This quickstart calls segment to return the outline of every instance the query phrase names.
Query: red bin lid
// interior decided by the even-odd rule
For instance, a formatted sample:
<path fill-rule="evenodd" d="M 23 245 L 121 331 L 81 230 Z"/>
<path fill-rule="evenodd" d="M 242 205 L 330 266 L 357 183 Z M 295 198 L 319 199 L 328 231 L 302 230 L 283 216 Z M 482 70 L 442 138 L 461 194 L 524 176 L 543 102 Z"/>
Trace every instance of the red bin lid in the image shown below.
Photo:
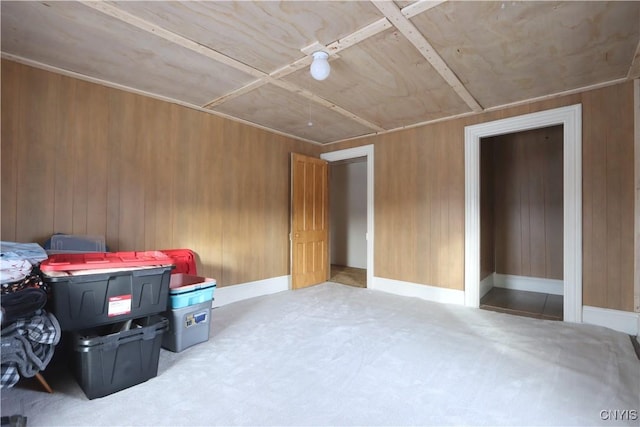
<path fill-rule="evenodd" d="M 40 264 L 40 268 L 43 272 L 48 271 L 69 271 L 93 269 L 122 268 L 161 265 L 173 265 L 174 263 L 171 257 L 159 251 L 133 251 L 129 252 L 98 252 L 76 253 L 52 254 Z"/>
<path fill-rule="evenodd" d="M 197 275 L 197 269 L 196 265 L 195 254 L 192 250 L 188 249 L 169 249 L 165 250 L 159 250 L 163 253 L 171 258 L 176 267 L 172 270 L 172 274 L 177 274 L 182 273 L 190 275 Z"/>

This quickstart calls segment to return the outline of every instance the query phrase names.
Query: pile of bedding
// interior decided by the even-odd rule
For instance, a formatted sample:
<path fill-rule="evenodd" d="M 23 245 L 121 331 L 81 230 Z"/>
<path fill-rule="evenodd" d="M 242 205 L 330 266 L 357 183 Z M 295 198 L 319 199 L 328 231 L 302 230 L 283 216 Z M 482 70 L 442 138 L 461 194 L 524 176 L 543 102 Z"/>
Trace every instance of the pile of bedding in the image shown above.
<path fill-rule="evenodd" d="M 42 279 L 38 264 L 48 257 L 43 248 L 36 244 L 28 244 L 9 242 L 0 242 L 0 300 L 1 310 L 0 314 L 1 334 L 0 344 L 1 348 L 1 388 L 13 387 L 21 377 L 32 377 L 45 368 L 52 359 L 55 347 L 61 336 L 59 324 L 54 315 L 44 310 L 48 297 L 48 289 Z"/>

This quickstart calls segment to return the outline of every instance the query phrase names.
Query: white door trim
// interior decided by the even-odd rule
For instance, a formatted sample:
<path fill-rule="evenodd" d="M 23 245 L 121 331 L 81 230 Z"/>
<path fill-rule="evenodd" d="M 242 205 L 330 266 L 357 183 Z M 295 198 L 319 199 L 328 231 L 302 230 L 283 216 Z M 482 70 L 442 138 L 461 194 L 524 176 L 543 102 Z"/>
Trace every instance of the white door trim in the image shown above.
<path fill-rule="evenodd" d="M 371 286 L 373 282 L 374 272 L 374 264 L 373 260 L 374 256 L 374 146 L 371 144 L 363 146 L 347 149 L 334 151 L 321 154 L 321 158 L 330 162 L 357 158 L 362 157 L 366 157 L 367 161 L 367 234 L 366 238 L 367 244 L 367 287 Z"/>
<path fill-rule="evenodd" d="M 582 323 L 582 153 L 582 113 L 580 104 L 523 115 L 465 127 L 465 306 L 479 307 L 480 292 L 480 138 L 557 125 L 563 125 L 563 139 L 564 211 L 563 215 L 564 231 L 564 263 L 563 267 L 564 293 L 564 321 Z"/>

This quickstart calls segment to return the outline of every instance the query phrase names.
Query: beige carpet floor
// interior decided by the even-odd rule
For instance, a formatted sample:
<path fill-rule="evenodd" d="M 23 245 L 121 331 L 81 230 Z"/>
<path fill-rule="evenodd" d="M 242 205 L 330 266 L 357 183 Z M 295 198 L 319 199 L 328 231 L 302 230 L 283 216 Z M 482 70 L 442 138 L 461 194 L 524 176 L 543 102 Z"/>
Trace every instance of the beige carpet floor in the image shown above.
<path fill-rule="evenodd" d="M 69 371 L 44 372 L 55 393 L 25 387 L 22 382 L 1 394 L 1 415 L 23 414 L 28 417 L 27 427 L 48 426 L 385 426 L 637 426 L 636 412 L 640 406 L 640 368 L 628 335 L 601 327 L 528 318 L 399 296 L 368 289 L 329 283 L 294 291 L 286 291 L 222 306 L 211 311 L 211 338 L 178 354 L 161 349 L 157 377 L 101 398 L 89 401 Z"/>

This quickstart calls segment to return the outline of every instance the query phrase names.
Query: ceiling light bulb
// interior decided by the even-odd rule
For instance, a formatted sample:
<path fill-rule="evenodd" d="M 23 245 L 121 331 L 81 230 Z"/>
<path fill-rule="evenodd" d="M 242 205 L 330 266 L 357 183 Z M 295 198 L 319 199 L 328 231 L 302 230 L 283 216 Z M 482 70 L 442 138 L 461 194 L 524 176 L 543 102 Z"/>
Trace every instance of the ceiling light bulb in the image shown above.
<path fill-rule="evenodd" d="M 328 53 L 322 51 L 318 51 L 313 53 L 313 61 L 310 68 L 310 72 L 313 78 L 320 81 L 325 80 L 329 76 L 330 72 L 330 66 L 328 62 Z"/>

